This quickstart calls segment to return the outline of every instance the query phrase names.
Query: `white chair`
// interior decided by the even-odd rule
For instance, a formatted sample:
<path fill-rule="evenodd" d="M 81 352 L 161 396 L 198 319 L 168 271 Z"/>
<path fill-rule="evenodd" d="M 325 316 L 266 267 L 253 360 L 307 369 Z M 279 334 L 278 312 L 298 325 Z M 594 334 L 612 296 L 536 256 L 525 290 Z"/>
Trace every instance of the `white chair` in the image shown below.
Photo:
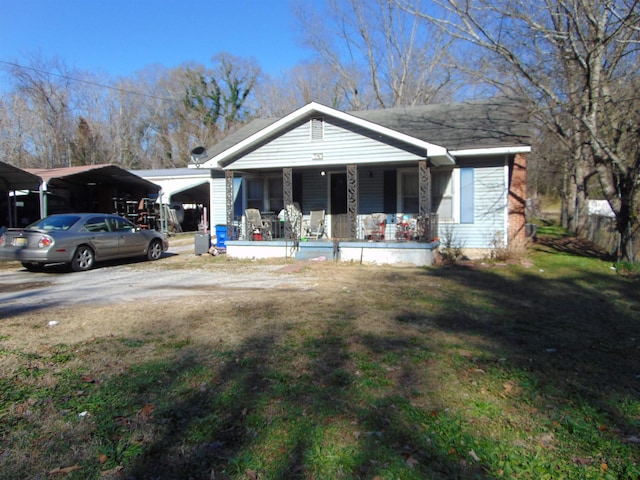
<path fill-rule="evenodd" d="M 258 209 L 246 209 L 245 213 L 247 228 L 247 238 L 252 239 L 271 240 L 272 236 L 271 229 L 271 223 L 269 220 L 263 219 Z"/>
<path fill-rule="evenodd" d="M 325 226 L 325 210 L 315 210 L 310 212 L 310 217 L 305 229 L 305 233 L 308 238 L 313 238 L 317 239 L 322 238 L 325 232 L 324 228 Z"/>

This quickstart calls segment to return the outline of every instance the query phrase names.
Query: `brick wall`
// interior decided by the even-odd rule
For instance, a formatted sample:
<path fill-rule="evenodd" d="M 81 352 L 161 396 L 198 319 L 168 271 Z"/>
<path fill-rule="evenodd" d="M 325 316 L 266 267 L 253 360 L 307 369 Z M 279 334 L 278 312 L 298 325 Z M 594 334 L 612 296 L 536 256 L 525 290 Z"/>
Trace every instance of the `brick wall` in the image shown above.
<path fill-rule="evenodd" d="M 526 163 L 527 157 L 525 153 L 516 154 L 509 166 L 509 186 L 508 209 L 508 245 L 515 248 L 522 247 L 526 244 L 526 237 L 525 226 L 526 218 L 525 214 L 526 202 Z"/>

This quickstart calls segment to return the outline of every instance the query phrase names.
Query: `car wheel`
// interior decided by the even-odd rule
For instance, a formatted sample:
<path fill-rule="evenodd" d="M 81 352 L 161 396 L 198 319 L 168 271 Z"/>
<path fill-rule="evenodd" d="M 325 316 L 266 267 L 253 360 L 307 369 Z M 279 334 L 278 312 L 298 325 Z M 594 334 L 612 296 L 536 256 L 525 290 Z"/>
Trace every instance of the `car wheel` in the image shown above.
<path fill-rule="evenodd" d="M 44 267 L 44 264 L 35 262 L 22 262 L 22 266 L 27 270 L 31 272 L 38 272 L 43 271 Z"/>
<path fill-rule="evenodd" d="M 147 253 L 147 260 L 157 260 L 161 257 L 163 252 L 161 241 L 156 239 L 151 242 L 148 248 Z"/>
<path fill-rule="evenodd" d="M 82 245 L 77 248 L 72 260 L 70 264 L 72 270 L 77 272 L 89 270 L 93 266 L 95 257 L 93 250 L 89 247 L 85 245 Z"/>

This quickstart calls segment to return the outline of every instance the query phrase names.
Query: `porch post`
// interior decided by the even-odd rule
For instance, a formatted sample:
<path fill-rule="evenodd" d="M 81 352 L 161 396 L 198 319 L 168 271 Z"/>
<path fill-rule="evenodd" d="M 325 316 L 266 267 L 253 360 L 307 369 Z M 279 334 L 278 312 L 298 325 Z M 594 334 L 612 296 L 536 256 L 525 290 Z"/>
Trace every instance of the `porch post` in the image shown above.
<path fill-rule="evenodd" d="M 233 186 L 234 174 L 232 170 L 226 170 L 225 173 L 226 201 L 226 223 L 227 237 L 229 240 L 236 239 L 236 233 L 234 229 L 234 200 L 233 196 L 234 190 Z"/>
<path fill-rule="evenodd" d="M 430 218 L 432 211 L 432 193 L 431 170 L 426 159 L 418 162 L 419 164 L 419 207 L 418 230 L 418 241 L 430 241 L 431 234 L 429 230 Z"/>
<path fill-rule="evenodd" d="M 283 201 L 285 212 L 285 219 L 284 223 L 285 231 L 285 239 L 290 240 L 294 239 L 292 224 L 288 214 L 289 210 L 289 206 L 293 204 L 293 193 L 292 168 L 283 168 Z"/>
<path fill-rule="evenodd" d="M 358 199 L 358 178 L 357 165 L 353 164 L 347 166 L 347 206 L 348 220 L 350 228 L 350 238 L 355 240 L 358 236 L 358 214 L 359 210 Z"/>

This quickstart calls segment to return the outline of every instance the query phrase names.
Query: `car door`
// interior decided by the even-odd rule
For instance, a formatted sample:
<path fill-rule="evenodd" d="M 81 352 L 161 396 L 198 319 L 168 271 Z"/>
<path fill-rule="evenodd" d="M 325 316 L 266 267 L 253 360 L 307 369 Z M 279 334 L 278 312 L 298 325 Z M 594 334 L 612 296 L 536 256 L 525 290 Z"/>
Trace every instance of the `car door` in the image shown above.
<path fill-rule="evenodd" d="M 87 218 L 84 222 L 82 229 L 87 235 L 98 259 L 106 259 L 118 256 L 118 234 L 110 229 L 105 215 L 96 215 Z"/>
<path fill-rule="evenodd" d="M 127 256 L 131 256 L 142 255 L 145 250 L 147 242 L 146 238 L 140 232 L 133 223 L 121 217 L 115 216 L 110 216 L 110 221 L 112 228 L 118 235 L 118 256 L 124 257 Z"/>

